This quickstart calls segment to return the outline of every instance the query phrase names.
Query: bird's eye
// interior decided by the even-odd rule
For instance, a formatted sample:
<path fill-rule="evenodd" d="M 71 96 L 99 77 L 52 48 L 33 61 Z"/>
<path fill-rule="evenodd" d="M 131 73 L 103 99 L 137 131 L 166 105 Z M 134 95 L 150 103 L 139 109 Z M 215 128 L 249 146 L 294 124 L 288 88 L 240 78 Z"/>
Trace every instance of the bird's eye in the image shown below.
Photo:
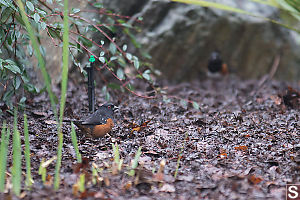
<path fill-rule="evenodd" d="M 111 109 L 111 106 L 108 106 L 109 109 Z"/>

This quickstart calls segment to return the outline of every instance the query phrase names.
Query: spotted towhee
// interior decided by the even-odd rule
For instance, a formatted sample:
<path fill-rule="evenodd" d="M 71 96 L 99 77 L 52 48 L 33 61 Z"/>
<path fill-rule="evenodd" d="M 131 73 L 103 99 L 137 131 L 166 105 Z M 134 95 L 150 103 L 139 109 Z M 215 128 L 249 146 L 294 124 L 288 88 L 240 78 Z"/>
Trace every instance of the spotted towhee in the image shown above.
<path fill-rule="evenodd" d="M 221 74 L 224 75 L 228 74 L 228 68 L 226 63 L 223 63 L 223 61 L 219 52 L 217 51 L 213 51 L 210 56 L 208 63 L 208 74 L 206 74 L 210 77 L 217 77 L 221 75 Z"/>
<path fill-rule="evenodd" d="M 119 107 L 117 107 L 111 103 L 106 103 L 99 107 L 97 111 L 90 115 L 84 120 L 75 121 L 71 120 L 67 121 L 72 121 L 80 130 L 84 132 L 89 136 L 95 138 L 103 137 L 106 134 L 110 132 L 114 125 L 113 119 L 114 111 Z"/>

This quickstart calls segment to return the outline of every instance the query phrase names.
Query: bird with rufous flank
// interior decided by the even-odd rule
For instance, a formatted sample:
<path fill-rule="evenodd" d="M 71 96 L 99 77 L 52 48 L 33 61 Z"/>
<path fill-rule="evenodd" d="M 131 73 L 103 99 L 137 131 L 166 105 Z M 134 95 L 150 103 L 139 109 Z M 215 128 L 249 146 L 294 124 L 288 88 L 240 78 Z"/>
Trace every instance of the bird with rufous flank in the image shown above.
<path fill-rule="evenodd" d="M 207 76 L 210 77 L 220 77 L 222 74 L 223 76 L 228 74 L 228 67 L 226 63 L 225 62 L 224 64 L 219 51 L 213 51 L 210 56 L 209 60 L 208 61 L 208 71 Z"/>
<path fill-rule="evenodd" d="M 105 103 L 99 107 L 97 111 L 88 116 L 86 119 L 82 120 L 63 120 L 66 122 L 72 122 L 85 134 L 90 137 L 95 138 L 99 138 L 104 136 L 111 131 L 114 126 L 114 120 L 113 122 L 114 112 L 118 107 L 111 103 Z"/>

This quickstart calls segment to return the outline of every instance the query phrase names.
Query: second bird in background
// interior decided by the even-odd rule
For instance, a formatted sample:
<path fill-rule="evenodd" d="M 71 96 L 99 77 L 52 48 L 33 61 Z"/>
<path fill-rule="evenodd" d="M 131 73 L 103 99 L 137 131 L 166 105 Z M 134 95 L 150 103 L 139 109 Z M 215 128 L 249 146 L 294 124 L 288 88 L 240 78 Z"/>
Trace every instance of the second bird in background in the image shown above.
<path fill-rule="evenodd" d="M 208 69 L 207 76 L 210 77 L 221 77 L 222 75 L 224 76 L 228 74 L 228 68 L 226 63 L 225 62 L 224 64 L 219 51 L 213 51 L 210 56 L 208 63 Z"/>

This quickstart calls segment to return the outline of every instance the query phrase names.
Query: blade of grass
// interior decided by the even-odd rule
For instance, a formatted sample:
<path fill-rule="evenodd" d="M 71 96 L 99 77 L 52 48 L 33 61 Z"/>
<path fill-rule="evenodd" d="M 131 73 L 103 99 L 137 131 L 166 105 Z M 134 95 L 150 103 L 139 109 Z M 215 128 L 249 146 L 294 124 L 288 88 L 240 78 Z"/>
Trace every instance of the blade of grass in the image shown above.
<path fill-rule="evenodd" d="M 21 149 L 20 134 L 17 128 L 17 108 L 15 108 L 14 115 L 14 122 L 13 141 L 13 157 L 12 174 L 12 178 L 13 192 L 18 196 L 20 195 L 21 185 Z"/>
<path fill-rule="evenodd" d="M 42 158 L 42 160 L 39 167 L 38 174 L 41 175 L 43 184 L 45 184 L 46 180 L 46 174 L 47 170 L 46 172 L 46 167 L 43 166 L 44 162 L 45 162 L 45 158 Z"/>
<path fill-rule="evenodd" d="M 0 192 L 4 192 L 5 188 L 5 181 L 6 177 L 5 175 L 7 163 L 7 150 L 10 133 L 9 128 L 6 129 L 6 121 L 4 121 L 1 133 L 1 137 L 0 152 L 0 188 Z"/>
<path fill-rule="evenodd" d="M 71 137 L 74 149 L 76 154 L 78 164 L 79 163 L 83 162 L 82 161 L 82 158 L 80 153 L 79 150 L 77 140 L 77 138 L 74 125 L 72 121 L 71 124 Z"/>
<path fill-rule="evenodd" d="M 287 24 L 282 23 L 278 21 L 265 17 L 254 14 L 238 8 L 233 7 L 219 3 L 205 1 L 203 0 L 170 0 L 174 2 L 179 2 L 181 3 L 198 5 L 203 7 L 207 7 L 214 8 L 227 11 L 230 12 L 238 13 L 240 14 L 247 15 L 258 18 L 268 21 L 273 22 L 271 23 L 277 24 L 289 29 L 297 32 L 300 33 L 300 29 L 295 28 Z"/>
<path fill-rule="evenodd" d="M 53 111 L 55 116 L 56 121 L 58 122 L 58 117 L 56 109 L 56 105 L 55 107 L 57 101 L 55 96 L 53 92 L 52 93 L 50 77 L 45 67 L 45 62 L 43 58 L 39 49 L 39 47 L 36 36 L 35 37 L 35 32 L 31 26 L 25 11 L 24 6 L 21 0 L 17 0 L 18 6 L 20 10 L 21 15 L 24 22 L 34 49 L 35 50 L 35 54 L 38 60 L 38 65 L 41 70 L 45 83 L 47 91 L 48 92 L 52 108 Z"/>
<path fill-rule="evenodd" d="M 120 161 L 119 148 L 117 143 L 113 144 L 112 142 L 112 146 L 114 155 L 114 161 L 118 166 Z"/>
<path fill-rule="evenodd" d="M 268 1 L 264 0 L 250 0 L 257 3 L 263 4 L 277 8 L 281 8 L 280 7 L 276 1 L 272 0 L 266 0 Z"/>
<path fill-rule="evenodd" d="M 57 160 L 55 170 L 54 188 L 56 191 L 59 187 L 60 181 L 60 173 L 61 161 L 62 153 L 63 139 L 62 126 L 64 110 L 66 98 L 67 85 L 68 77 L 68 72 L 69 52 L 69 24 L 68 19 L 69 21 L 68 12 L 68 0 L 64 0 L 64 13 L 63 44 L 63 63 L 62 76 L 61 91 L 60 112 L 60 117 L 58 129 L 58 141 Z"/>
<path fill-rule="evenodd" d="M 26 169 L 26 180 L 25 182 L 26 186 L 30 187 L 32 185 L 33 181 L 31 174 L 31 169 L 30 152 L 29 136 L 28 129 L 28 125 L 27 116 L 24 112 L 24 130 L 25 146 L 25 153 Z"/>
<path fill-rule="evenodd" d="M 60 172 L 62 156 L 63 139 L 63 134 L 61 131 L 58 135 L 58 142 L 57 159 L 55 169 L 54 185 L 54 189 L 57 190 L 59 189 L 60 179 Z"/>
<path fill-rule="evenodd" d="M 40 164 L 38 174 L 41 175 L 43 183 L 44 185 L 46 181 L 47 170 L 46 168 L 55 160 L 57 159 L 57 156 L 53 156 L 52 158 L 46 161 L 45 162 L 45 158 L 42 158 L 42 160 Z"/>
<path fill-rule="evenodd" d="M 174 174 L 174 178 L 176 179 L 178 172 L 180 164 L 180 162 L 184 148 L 185 148 L 186 141 L 188 136 L 188 133 L 186 132 L 183 144 L 181 148 L 180 147 L 180 152 L 178 156 L 176 167 L 175 173 Z"/>
<path fill-rule="evenodd" d="M 85 175 L 83 172 L 81 175 L 80 173 L 79 182 L 78 186 L 79 184 L 79 190 L 80 192 L 84 192 L 85 190 Z"/>
<path fill-rule="evenodd" d="M 67 84 L 68 78 L 68 73 L 69 53 L 69 24 L 68 19 L 69 21 L 68 12 L 68 0 L 64 0 L 64 20 L 63 39 L 63 64 L 62 73 L 61 92 L 60 111 L 60 120 L 59 127 L 61 127 L 62 126 L 64 110 L 66 99 Z"/>
<path fill-rule="evenodd" d="M 135 170 L 133 170 L 137 168 L 139 159 L 141 155 L 141 151 L 142 147 L 139 147 L 134 159 L 133 163 L 132 164 L 131 169 L 128 174 L 130 176 L 134 176 L 135 174 Z"/>

